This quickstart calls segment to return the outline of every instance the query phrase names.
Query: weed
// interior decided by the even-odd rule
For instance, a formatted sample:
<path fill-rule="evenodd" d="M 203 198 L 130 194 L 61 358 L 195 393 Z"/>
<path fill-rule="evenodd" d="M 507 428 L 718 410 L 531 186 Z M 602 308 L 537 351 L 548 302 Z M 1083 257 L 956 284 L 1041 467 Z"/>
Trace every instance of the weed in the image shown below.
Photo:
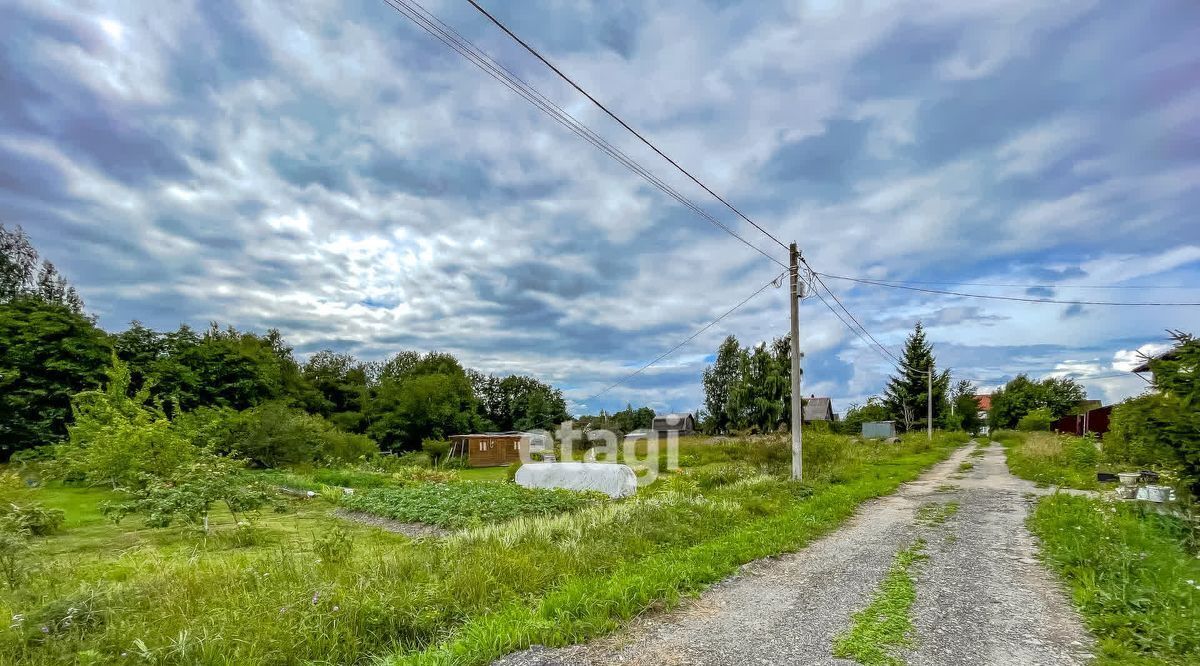
<path fill-rule="evenodd" d="M 957 467 L 959 473 L 964 473 L 969 472 L 974 469 L 974 463 L 967 461 L 965 461 Z"/>
<path fill-rule="evenodd" d="M 959 502 L 953 502 L 941 503 L 934 502 L 921 505 L 916 512 L 916 518 L 918 522 L 927 525 L 942 525 L 950 518 L 957 514 L 959 507 Z"/>
<path fill-rule="evenodd" d="M 347 509 L 369 513 L 405 522 L 418 522 L 450 528 L 460 528 L 479 523 L 499 522 L 522 515 L 553 514 L 576 510 L 602 500 L 603 496 L 596 493 L 582 493 L 566 490 L 530 489 L 515 485 L 474 482 L 460 482 L 452 484 L 428 484 L 397 488 L 379 488 L 341 498 L 340 504 Z"/>
<path fill-rule="evenodd" d="M 1197 663 L 1200 659 L 1200 560 L 1186 545 L 1188 529 L 1183 520 L 1162 515 L 1134 505 L 1105 502 L 1089 498 L 1058 494 L 1042 498 L 1030 519 L 1030 527 L 1040 539 L 1043 559 L 1067 581 L 1074 593 L 1074 600 L 1099 644 L 1100 664 L 1159 663 Z"/>
<path fill-rule="evenodd" d="M 1074 437 L 1049 433 L 1021 433 L 1003 432 L 996 435 L 1003 438 L 1009 469 L 1016 476 L 1035 482 L 1040 487 L 1055 486 L 1085 489 L 1099 489 L 1096 476 L 1099 453 L 1092 438 Z"/>
<path fill-rule="evenodd" d="M 911 645 L 912 620 L 911 609 L 916 597 L 916 590 L 911 570 L 917 563 L 928 558 L 923 553 L 925 542 L 919 539 L 913 546 L 897 553 L 892 566 L 880 586 L 870 605 L 853 616 L 853 623 L 850 629 L 836 638 L 833 647 L 834 656 L 853 659 L 866 666 L 899 666 L 905 662 L 892 654 L 892 648 Z"/>
<path fill-rule="evenodd" d="M 953 484 L 940 484 L 933 489 L 937 493 L 946 493 L 955 492 L 959 490 L 960 486 Z"/>
<path fill-rule="evenodd" d="M 347 531 L 341 528 L 336 528 L 325 535 L 320 537 L 314 537 L 313 546 L 313 552 L 323 563 L 340 563 L 345 561 L 350 557 L 353 547 L 353 539 Z"/>

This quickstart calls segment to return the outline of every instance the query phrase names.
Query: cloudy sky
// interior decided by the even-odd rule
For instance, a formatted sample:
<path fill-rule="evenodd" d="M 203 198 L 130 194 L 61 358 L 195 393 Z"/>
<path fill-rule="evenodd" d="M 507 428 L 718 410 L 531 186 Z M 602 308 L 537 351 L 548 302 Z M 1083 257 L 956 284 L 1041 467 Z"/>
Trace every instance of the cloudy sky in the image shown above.
<path fill-rule="evenodd" d="M 562 387 L 578 411 L 645 403 L 657 408 L 688 409 L 700 405 L 699 373 L 724 334 L 754 343 L 787 331 L 785 290 L 771 288 L 653 369 L 585 405 L 583 399 L 658 355 L 768 282 L 780 269 L 570 133 L 378 0 L 139 2 L 0 0 L 0 222 L 21 226 L 77 286 L 104 328 L 120 331 L 133 318 L 160 329 L 215 320 L 254 330 L 279 327 L 302 356 L 325 347 L 378 359 L 400 349 L 448 350 L 483 371 L 533 373 Z M 1200 301 L 1200 6 L 1191 0 L 1148 2 L 979 1 L 975 2 L 755 2 L 488 2 L 498 17 L 703 180 L 780 238 L 796 241 L 817 271 L 882 279 L 990 284 L 931 288 L 1069 300 Z M 1142 390 L 1136 376 L 1112 376 L 1164 340 L 1166 328 L 1200 331 L 1200 307 L 1123 308 L 984 301 L 826 280 L 874 336 L 895 351 L 917 319 L 927 323 L 940 363 L 989 387 L 1019 372 L 1082 376 L 1093 397 L 1114 400 Z M 782 251 L 653 155 L 460 0 L 430 1 L 425 6 L 566 110 L 767 252 L 785 261 Z M 889 365 L 811 297 L 801 305 L 807 393 L 833 395 L 838 410 L 881 389 Z M 1095 285 L 1149 285 L 1143 289 L 1095 289 Z"/>

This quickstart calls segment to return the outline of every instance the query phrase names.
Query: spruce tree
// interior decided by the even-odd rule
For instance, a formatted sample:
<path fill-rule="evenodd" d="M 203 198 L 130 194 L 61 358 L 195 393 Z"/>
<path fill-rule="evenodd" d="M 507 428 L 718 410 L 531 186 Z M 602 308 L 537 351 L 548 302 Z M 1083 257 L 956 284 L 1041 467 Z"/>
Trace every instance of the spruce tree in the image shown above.
<path fill-rule="evenodd" d="M 926 372 L 933 372 L 933 415 L 935 424 L 946 409 L 946 396 L 950 380 L 949 371 L 937 372 L 936 363 L 931 344 L 927 341 L 922 323 L 918 320 L 912 334 L 906 339 L 898 375 L 889 379 L 884 395 L 884 402 L 892 418 L 906 430 L 921 428 L 926 426 L 928 388 Z"/>

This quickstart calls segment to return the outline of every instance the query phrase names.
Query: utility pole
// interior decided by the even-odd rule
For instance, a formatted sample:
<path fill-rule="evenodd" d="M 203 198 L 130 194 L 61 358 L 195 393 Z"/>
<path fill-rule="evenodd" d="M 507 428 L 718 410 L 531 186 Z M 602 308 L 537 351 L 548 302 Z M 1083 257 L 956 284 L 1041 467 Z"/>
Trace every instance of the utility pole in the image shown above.
<path fill-rule="evenodd" d="M 932 441 L 932 416 L 933 412 L 932 387 L 933 368 L 931 364 L 927 371 L 927 399 L 928 403 L 927 412 L 927 437 L 929 441 Z"/>
<path fill-rule="evenodd" d="M 799 332 L 799 252 L 794 241 L 790 246 L 790 345 L 791 367 L 791 435 L 792 457 L 792 480 L 802 480 L 803 467 L 802 458 L 802 404 Z"/>

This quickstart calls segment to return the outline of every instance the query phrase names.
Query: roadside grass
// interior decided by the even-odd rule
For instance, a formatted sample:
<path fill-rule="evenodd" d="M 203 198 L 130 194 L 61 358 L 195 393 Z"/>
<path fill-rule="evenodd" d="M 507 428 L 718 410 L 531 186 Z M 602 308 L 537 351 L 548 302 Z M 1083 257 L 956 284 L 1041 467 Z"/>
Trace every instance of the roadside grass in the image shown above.
<path fill-rule="evenodd" d="M 116 526 L 102 522 L 86 523 L 37 540 L 33 576 L 17 590 L 0 590 L 0 616 L 22 618 L 0 634 L 0 663 L 187 663 L 220 664 L 366 663 L 382 658 L 411 663 L 483 663 L 531 644 L 560 645 L 600 635 L 650 608 L 669 606 L 730 574 L 747 561 L 798 548 L 847 519 L 862 500 L 889 493 L 947 455 L 963 438 L 942 434 L 931 446 L 922 437 L 904 439 L 899 445 L 853 444 L 849 438 L 826 435 L 805 439 L 806 466 L 817 479 L 799 484 L 780 476 L 711 473 L 705 487 L 696 473 L 671 473 L 630 500 L 598 503 L 564 515 L 526 517 L 464 530 L 446 538 L 416 540 L 332 518 L 323 498 L 291 500 L 289 513 L 259 515 L 253 540 L 237 541 L 216 535 L 206 539 L 185 528 L 147 529 L 132 521 Z M 785 455 L 754 443 L 739 461 L 736 443 L 720 443 L 711 452 L 687 450 L 696 462 L 761 464 Z M 67 497 L 94 492 L 76 488 L 42 488 L 39 498 L 67 504 L 95 502 Z M 351 544 L 334 562 L 322 542 L 341 529 Z M 221 535 L 234 532 L 231 516 L 214 515 Z"/>
<path fill-rule="evenodd" d="M 833 656 L 851 659 L 865 666 L 900 666 L 906 662 L 893 654 L 894 648 L 912 645 L 912 624 L 911 609 L 916 597 L 916 590 L 912 570 L 917 563 L 928 558 L 923 552 L 925 544 L 924 540 L 919 540 L 910 547 L 897 553 L 891 568 L 880 585 L 870 605 L 865 609 L 854 614 L 851 627 L 834 641 Z"/>
<path fill-rule="evenodd" d="M 957 467 L 959 473 L 965 473 L 970 471 L 974 469 L 974 464 L 966 460 Z"/>
<path fill-rule="evenodd" d="M 933 489 L 937 493 L 948 493 L 955 492 L 960 489 L 960 486 L 953 484 L 940 484 Z"/>
<path fill-rule="evenodd" d="M 1019 433 L 1011 431 L 1000 431 L 993 436 L 1005 446 L 1009 470 L 1016 476 L 1044 486 L 1055 486 L 1079 489 L 1094 490 L 1102 487 L 1096 478 L 1100 454 L 1093 439 L 1040 432 Z"/>
<path fill-rule="evenodd" d="M 1040 540 L 1043 559 L 1066 580 L 1073 594 L 1074 601 L 1098 642 L 1098 664 L 1200 664 L 1200 556 L 1184 522 L 1135 504 L 1111 503 L 1089 498 L 1057 494 L 1042 498 L 1028 523 Z"/>

